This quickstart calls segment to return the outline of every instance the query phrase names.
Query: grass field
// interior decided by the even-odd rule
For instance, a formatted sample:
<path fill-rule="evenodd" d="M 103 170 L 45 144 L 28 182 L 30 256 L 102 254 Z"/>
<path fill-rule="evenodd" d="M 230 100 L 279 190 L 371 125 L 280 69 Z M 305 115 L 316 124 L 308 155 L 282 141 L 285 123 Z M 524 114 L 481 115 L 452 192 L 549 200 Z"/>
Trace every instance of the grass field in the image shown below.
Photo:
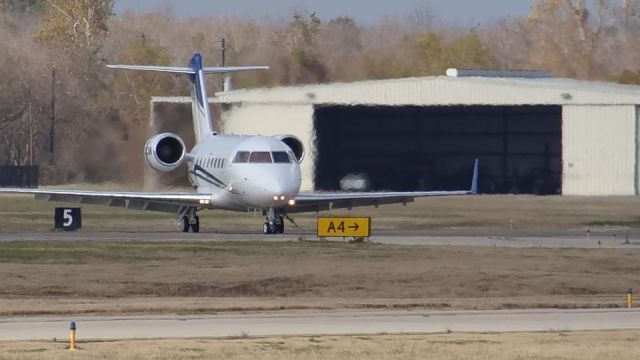
<path fill-rule="evenodd" d="M 447 360 L 468 359 L 506 360 L 519 359 L 570 359 L 577 360 L 632 359 L 640 358 L 640 331 L 616 331 L 612 332 L 587 332 L 565 333 L 561 332 L 498 334 L 460 334 L 412 335 L 396 336 L 392 335 L 337 337 L 331 336 L 271 338 L 244 338 L 220 340 L 203 339 L 175 340 L 124 341 L 80 343 L 78 351 L 70 353 L 62 342 L 0 342 L 0 358 L 7 359 L 155 359 L 303 359 L 429 359 Z"/>
<path fill-rule="evenodd" d="M 639 250 L 576 250 L 421 247 L 306 242 L 276 243 L 249 242 L 245 243 L 197 242 L 162 243 L 78 241 L 74 242 L 0 242 L 0 314 L 11 315 L 62 313 L 191 313 L 239 310 L 323 309 L 346 308 L 396 308 L 411 307 L 477 309 L 622 306 L 624 291 L 640 282 Z M 395 205 L 330 213 L 373 217 L 374 229 L 471 229 L 563 229 L 613 227 L 633 227 L 640 224 L 640 200 L 630 197 L 612 198 L 542 197 L 522 196 L 476 196 L 423 199 L 407 206 Z M 84 205 L 84 231 L 176 231 L 169 215 Z M 54 204 L 37 202 L 26 196 L 0 196 L 0 232 L 48 231 L 52 228 Z M 260 229 L 262 216 L 215 211 L 202 213 L 203 231 Z M 314 229 L 315 214 L 296 217 L 303 230 Z"/>
<path fill-rule="evenodd" d="M 640 249 L 528 249 L 483 247 L 413 246 L 305 241 L 279 242 L 222 242 L 216 241 L 182 242 L 26 241 L 0 242 L 0 317 L 58 314 L 184 314 L 244 311 L 294 311 L 306 309 L 388 309 L 411 308 L 452 309 L 584 308 L 625 306 L 625 290 L 640 283 Z M 237 339 L 214 340 L 210 339 L 127 341 L 80 343 L 80 352 L 68 353 L 63 342 L 0 342 L 0 359 L 66 359 L 70 358 L 153 359 L 346 359 L 595 359 L 640 357 L 639 331 L 565 333 L 552 331 L 547 333 L 493 334 L 385 335 L 381 336 L 254 338 L 239 333 Z M 510 229 L 596 229 L 604 227 L 626 228 L 640 226 L 640 205 L 636 198 L 589 198 L 509 196 L 424 199 L 408 206 L 390 206 L 330 214 L 372 216 L 375 229 Z M 84 231 L 175 231 L 171 216 L 83 205 Z M 21 196 L 1 196 L 0 201 L 0 232 L 50 231 L 54 204 L 43 204 Z M 202 212 L 203 231 L 235 231 L 260 228 L 263 217 L 224 212 Z M 296 217 L 303 230 L 313 230 L 315 214 Z"/>
<path fill-rule="evenodd" d="M 302 241 L 288 242 L 110 242 L 90 241 L 32 242 L 0 242 L 0 315 L 34 315 L 56 313 L 209 313 L 224 311 L 359 308 L 423 308 L 490 309 L 556 307 L 563 308 L 624 306 L 625 290 L 640 283 L 640 249 L 524 249 L 481 247 L 409 247 L 363 243 L 352 244 Z"/>
<path fill-rule="evenodd" d="M 640 199 L 636 197 L 610 197 L 600 198 L 515 196 L 472 196 L 421 199 L 407 205 L 391 205 L 378 207 L 358 208 L 351 211 L 333 211 L 330 215 L 367 216 L 373 217 L 373 229 L 399 228 L 404 229 L 476 228 L 490 228 L 507 229 L 512 226 L 518 229 L 564 229 L 610 227 L 640 227 Z M 121 230 L 126 231 L 177 231 L 171 215 L 96 206 L 83 205 L 83 226 L 84 230 L 105 231 Z M 0 231 L 50 231 L 53 226 L 53 207 L 70 204 L 40 203 L 27 196 L 3 195 L 0 199 Z M 234 231 L 250 229 L 260 231 L 263 220 L 262 215 L 217 211 L 202 211 L 201 215 L 202 231 Z M 297 222 L 303 230 L 313 230 L 316 214 L 296 215 Z"/>

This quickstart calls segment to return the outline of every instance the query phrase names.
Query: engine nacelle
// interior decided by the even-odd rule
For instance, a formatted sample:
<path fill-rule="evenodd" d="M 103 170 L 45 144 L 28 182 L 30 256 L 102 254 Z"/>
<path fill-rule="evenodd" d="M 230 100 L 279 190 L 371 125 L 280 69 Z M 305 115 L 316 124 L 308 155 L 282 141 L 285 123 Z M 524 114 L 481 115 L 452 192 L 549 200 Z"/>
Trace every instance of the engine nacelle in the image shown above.
<path fill-rule="evenodd" d="M 150 167 L 159 172 L 169 172 L 177 169 L 181 164 L 185 158 L 186 150 L 185 144 L 181 138 L 174 134 L 168 133 L 164 133 L 153 136 L 146 142 L 144 152 L 145 158 Z"/>
<path fill-rule="evenodd" d="M 298 163 L 301 163 L 304 158 L 305 153 L 304 149 L 304 145 L 300 139 L 293 135 L 277 135 L 276 138 L 286 144 L 292 151 L 296 158 Z"/>

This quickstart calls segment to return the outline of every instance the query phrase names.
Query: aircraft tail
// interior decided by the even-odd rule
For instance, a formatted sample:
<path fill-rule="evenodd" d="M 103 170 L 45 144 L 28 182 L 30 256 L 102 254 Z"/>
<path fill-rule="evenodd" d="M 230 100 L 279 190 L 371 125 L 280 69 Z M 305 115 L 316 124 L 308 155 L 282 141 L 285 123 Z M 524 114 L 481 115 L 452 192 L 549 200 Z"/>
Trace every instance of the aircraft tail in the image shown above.
<path fill-rule="evenodd" d="M 469 192 L 472 194 L 478 194 L 479 189 L 478 188 L 479 167 L 479 160 L 480 159 L 476 158 L 474 164 L 473 174 L 471 188 Z"/>
<path fill-rule="evenodd" d="M 215 132 L 214 124 L 209 105 L 204 74 L 220 74 L 249 71 L 264 70 L 269 70 L 268 66 L 251 66 L 229 67 L 203 67 L 202 56 L 196 52 L 193 56 L 188 67 L 142 66 L 144 65 L 107 65 L 108 68 L 130 70 L 163 72 L 167 73 L 189 75 L 193 87 L 192 92 L 192 113 L 194 124 L 195 141 L 198 142 L 203 138 Z"/>

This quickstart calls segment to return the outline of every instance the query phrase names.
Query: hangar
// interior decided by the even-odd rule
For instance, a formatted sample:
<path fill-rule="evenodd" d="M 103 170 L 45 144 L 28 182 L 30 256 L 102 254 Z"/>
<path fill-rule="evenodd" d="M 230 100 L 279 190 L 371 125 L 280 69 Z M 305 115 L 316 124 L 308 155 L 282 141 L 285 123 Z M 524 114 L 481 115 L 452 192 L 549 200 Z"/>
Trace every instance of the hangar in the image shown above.
<path fill-rule="evenodd" d="M 468 184 L 474 158 L 480 158 L 480 192 L 581 195 L 638 195 L 638 106 L 640 102 L 640 87 L 616 84 L 544 77 L 533 78 L 523 74 L 488 76 L 463 76 L 454 73 L 450 76 L 428 77 L 233 91 L 218 93 L 213 101 L 221 105 L 222 124 L 224 132 L 268 135 L 277 134 L 293 134 L 304 142 L 307 156 L 303 164 L 303 190 L 329 191 L 339 190 L 344 176 L 355 175 L 368 179 L 369 190 L 445 190 L 465 188 Z"/>
<path fill-rule="evenodd" d="M 638 167 L 638 106 L 640 102 L 640 87 L 607 83 L 545 77 L 536 77 L 524 72 L 469 74 L 454 71 L 442 76 L 230 91 L 216 94 L 210 101 L 219 104 L 223 131 L 228 133 L 269 135 L 290 134 L 297 136 L 305 145 L 306 157 L 303 163 L 303 190 L 332 191 L 341 189 L 341 180 L 350 176 L 365 179 L 369 190 L 441 190 L 464 189 L 469 185 L 473 159 L 480 158 L 480 190 L 484 193 L 562 194 L 567 195 L 638 195 L 639 184 Z M 155 102 L 164 103 L 167 98 L 155 98 Z"/>

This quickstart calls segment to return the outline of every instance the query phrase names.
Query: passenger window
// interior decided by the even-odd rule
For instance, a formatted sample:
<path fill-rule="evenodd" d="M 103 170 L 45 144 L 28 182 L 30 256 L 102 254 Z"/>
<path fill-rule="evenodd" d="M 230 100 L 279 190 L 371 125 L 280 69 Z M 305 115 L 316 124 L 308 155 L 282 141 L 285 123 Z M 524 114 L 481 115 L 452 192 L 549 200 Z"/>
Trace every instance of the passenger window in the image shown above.
<path fill-rule="evenodd" d="M 283 152 L 272 152 L 273 159 L 275 163 L 290 163 L 290 160 L 288 155 L 286 152 L 282 151 Z"/>
<path fill-rule="evenodd" d="M 271 163 L 272 161 L 270 152 L 263 152 L 255 151 L 257 152 L 252 152 L 249 161 L 251 163 Z"/>
<path fill-rule="evenodd" d="M 250 153 L 246 151 L 238 151 L 233 161 L 233 163 L 245 163 L 249 161 Z"/>

